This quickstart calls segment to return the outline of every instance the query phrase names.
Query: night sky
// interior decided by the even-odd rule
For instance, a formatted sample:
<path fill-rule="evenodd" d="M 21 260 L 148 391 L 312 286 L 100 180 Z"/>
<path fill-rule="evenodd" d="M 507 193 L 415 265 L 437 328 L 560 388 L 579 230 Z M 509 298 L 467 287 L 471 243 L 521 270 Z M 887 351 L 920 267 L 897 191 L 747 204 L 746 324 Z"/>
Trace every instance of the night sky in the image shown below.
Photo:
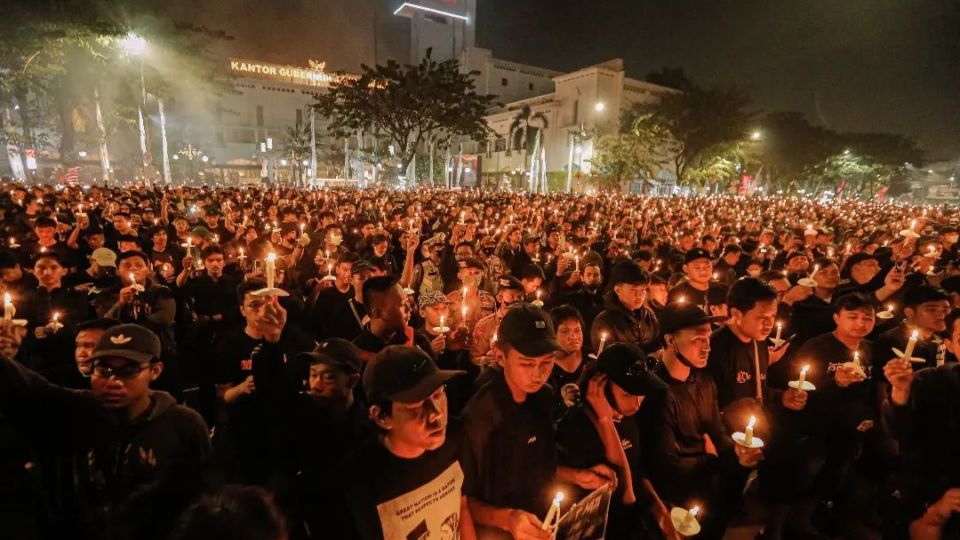
<path fill-rule="evenodd" d="M 478 41 L 481 46 L 492 48 L 499 57 L 568 71 L 615 57 L 624 57 L 628 75 L 639 78 L 662 66 L 683 67 L 694 80 L 705 84 L 738 84 L 754 96 L 757 107 L 764 110 L 799 110 L 811 121 L 838 130 L 895 132 L 918 138 L 931 160 L 960 158 L 960 0 L 478 0 Z"/>
<path fill-rule="evenodd" d="M 960 158 L 960 0 L 478 0 L 477 45 L 492 49 L 497 57 L 568 71 L 617 57 L 625 59 L 628 75 L 639 79 L 662 66 L 681 67 L 699 84 L 736 84 L 744 87 L 763 111 L 796 110 L 805 113 L 810 121 L 836 130 L 894 132 L 917 138 L 928 153 L 928 161 Z M 359 63 L 373 61 L 372 20 L 379 20 L 379 60 L 392 55 L 405 62 L 408 52 L 399 46 L 409 29 L 407 20 L 389 15 L 401 0 L 152 0 L 158 12 L 224 29 L 238 39 L 230 43 L 230 53 L 255 59 L 305 65 L 308 58 L 330 60 L 332 69 L 356 70 Z"/>

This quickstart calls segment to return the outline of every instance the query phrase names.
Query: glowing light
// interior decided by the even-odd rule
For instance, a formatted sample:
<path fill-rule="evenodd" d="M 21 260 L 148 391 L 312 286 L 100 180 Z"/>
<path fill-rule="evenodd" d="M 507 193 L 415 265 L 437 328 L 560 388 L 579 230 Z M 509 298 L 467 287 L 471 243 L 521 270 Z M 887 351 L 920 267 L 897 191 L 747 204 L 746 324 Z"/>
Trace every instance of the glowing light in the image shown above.
<path fill-rule="evenodd" d="M 394 15 L 398 15 L 404 8 L 408 8 L 420 10 L 457 19 L 464 21 L 468 21 L 468 17 L 461 15 L 425 6 L 404 2 L 394 13 Z"/>
<path fill-rule="evenodd" d="M 136 56 L 142 55 L 146 51 L 147 43 L 143 37 L 131 32 L 119 41 L 122 49 L 129 54 Z"/>

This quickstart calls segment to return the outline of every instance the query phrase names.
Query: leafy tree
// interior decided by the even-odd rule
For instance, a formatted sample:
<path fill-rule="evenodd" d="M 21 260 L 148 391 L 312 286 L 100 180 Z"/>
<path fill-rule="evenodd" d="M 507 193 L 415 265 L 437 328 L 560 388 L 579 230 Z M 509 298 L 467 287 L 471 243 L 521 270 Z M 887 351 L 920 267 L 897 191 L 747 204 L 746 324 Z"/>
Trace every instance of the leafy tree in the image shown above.
<path fill-rule="evenodd" d="M 648 104 L 639 104 L 634 107 L 633 115 L 650 114 L 652 122 L 665 130 L 670 136 L 671 161 L 679 184 L 683 184 L 693 177 L 701 180 L 716 163 L 716 158 L 731 151 L 737 144 L 742 143 L 753 121 L 754 113 L 748 109 L 751 100 L 738 88 L 701 88 L 691 83 L 690 87 L 682 93 L 665 94 L 656 102 Z"/>
<path fill-rule="evenodd" d="M 427 56 L 417 65 L 403 65 L 391 60 L 385 65 L 361 66 L 362 74 L 356 78 L 343 78 L 318 98 L 316 106 L 319 112 L 329 118 L 328 131 L 338 138 L 354 135 L 359 130 L 380 132 L 389 136 L 396 146 L 402 171 L 406 171 L 420 144 L 434 137 L 463 137 L 475 140 L 486 140 L 489 131 L 483 115 L 494 97 L 476 94 L 471 74 L 461 73 L 456 60 L 438 62 L 432 59 L 429 50 Z"/>
<path fill-rule="evenodd" d="M 623 181 L 643 176 L 647 178 L 655 177 L 660 170 L 669 160 L 670 147 L 674 143 L 663 127 L 655 123 L 649 113 L 634 116 L 628 112 L 624 116 L 624 124 L 620 133 L 606 135 L 601 137 L 595 147 L 591 164 L 603 184 L 610 186 L 619 186 Z"/>
<path fill-rule="evenodd" d="M 693 81 L 688 77 L 682 68 L 673 68 L 664 66 L 658 71 L 647 73 L 646 80 L 651 83 L 660 85 L 686 92 L 695 88 Z"/>

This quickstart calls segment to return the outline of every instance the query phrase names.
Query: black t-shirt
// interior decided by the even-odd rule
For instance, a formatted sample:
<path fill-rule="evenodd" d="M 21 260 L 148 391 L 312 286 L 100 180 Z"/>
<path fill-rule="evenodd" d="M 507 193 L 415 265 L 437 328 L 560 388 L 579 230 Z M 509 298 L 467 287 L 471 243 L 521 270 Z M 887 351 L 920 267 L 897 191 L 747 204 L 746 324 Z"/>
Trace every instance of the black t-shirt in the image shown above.
<path fill-rule="evenodd" d="M 835 382 L 835 373 L 843 364 L 854 361 L 854 352 L 836 338 L 832 332 L 808 340 L 790 360 L 786 372 L 786 379 L 796 380 L 803 366 L 810 365 L 806 380 L 817 386 L 816 390 L 809 393 L 807 405 L 801 415 L 810 428 L 836 430 L 843 434 L 851 435 L 859 428 L 862 432 L 870 427 L 862 422 L 871 422 L 878 417 L 875 394 L 875 377 L 883 375 L 872 362 L 871 344 L 865 340 L 861 341 L 858 351 L 862 367 L 867 379 L 842 389 Z"/>
<path fill-rule="evenodd" d="M 523 403 L 515 403 L 503 374 L 499 372 L 473 396 L 464 410 L 463 419 L 469 447 L 466 472 L 474 489 L 468 494 L 490 505 L 505 508 L 521 509 L 539 515 L 544 515 L 552 498 L 550 491 L 555 479 L 557 462 L 552 411 L 554 400 L 553 394 L 547 386 L 535 394 L 528 395 Z"/>
<path fill-rule="evenodd" d="M 683 297 L 684 301 L 701 307 L 709 313 L 707 297 L 707 290 L 701 290 L 694 288 L 689 282 L 683 281 L 668 292 L 668 304 L 672 304 L 678 301 L 680 297 Z"/>
<path fill-rule="evenodd" d="M 406 459 L 395 456 L 378 441 L 370 441 L 345 460 L 330 483 L 332 489 L 324 505 L 309 521 L 311 529 L 325 538 L 352 540 L 459 538 L 461 501 L 468 490 L 468 483 L 461 457 L 462 443 L 462 432 L 455 422 L 448 424 L 445 443 L 436 450 L 426 452 L 418 458 Z"/>
<path fill-rule="evenodd" d="M 757 369 L 755 355 L 759 360 L 759 368 L 761 380 L 761 393 L 766 401 L 767 395 L 767 371 L 769 360 L 769 354 L 766 343 L 756 343 L 752 340 L 745 343 L 739 339 L 729 327 L 724 326 L 712 334 L 707 370 L 713 377 L 716 384 L 720 409 L 724 410 L 731 403 L 741 399 L 757 397 L 756 382 Z"/>
<path fill-rule="evenodd" d="M 897 357 L 892 350 L 894 347 L 904 352 L 912 330 L 905 325 L 901 324 L 881 334 L 875 341 L 874 349 L 877 369 L 881 371 L 888 361 Z M 924 367 L 936 367 L 946 362 L 946 346 L 942 339 L 934 333 L 929 340 L 919 338 L 911 355 L 915 358 L 921 358 L 925 360 L 925 364 L 914 364 L 914 371 Z"/>
<path fill-rule="evenodd" d="M 581 352 L 581 360 L 576 369 L 572 372 L 568 372 L 562 368 L 559 364 L 555 363 L 548 380 L 548 383 L 553 390 L 556 398 L 555 413 L 555 418 L 559 419 L 568 410 L 568 406 L 563 401 L 562 393 L 564 386 L 571 384 L 576 385 L 581 377 L 586 361 L 585 354 Z M 580 397 L 585 399 L 585 395 Z"/>

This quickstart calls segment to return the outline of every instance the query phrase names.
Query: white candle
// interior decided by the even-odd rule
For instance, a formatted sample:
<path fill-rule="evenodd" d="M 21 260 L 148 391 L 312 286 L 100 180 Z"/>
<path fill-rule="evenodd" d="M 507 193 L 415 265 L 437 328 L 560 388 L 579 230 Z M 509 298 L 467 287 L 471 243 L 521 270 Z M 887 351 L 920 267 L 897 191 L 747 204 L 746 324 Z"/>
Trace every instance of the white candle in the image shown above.
<path fill-rule="evenodd" d="M 239 260 L 243 260 L 245 257 L 243 247 L 239 248 L 239 254 L 238 258 Z"/>
<path fill-rule="evenodd" d="M 753 444 L 754 427 L 757 419 L 753 416 L 751 416 L 744 433 L 744 445 L 750 448 Z"/>
<path fill-rule="evenodd" d="M 599 355 L 603 350 L 605 345 L 605 342 L 608 336 L 607 332 L 603 332 L 601 335 L 601 339 L 599 345 L 597 354 Z"/>
<path fill-rule="evenodd" d="M 466 326 L 466 322 L 468 310 L 468 308 L 465 304 L 461 309 L 461 320 L 462 326 Z"/>
<path fill-rule="evenodd" d="M 441 328 L 445 327 L 445 316 L 441 314 L 439 322 L 439 327 Z"/>
<path fill-rule="evenodd" d="M 782 329 L 782 322 L 777 322 L 776 326 L 777 330 L 776 328 L 775 343 L 779 343 L 781 339 Z"/>
<path fill-rule="evenodd" d="M 575 272 L 579 272 L 579 257 L 577 254 L 575 257 Z"/>
<path fill-rule="evenodd" d="M 14 306 L 12 302 L 12 298 L 9 292 L 4 293 L 4 320 L 11 321 L 16 311 Z"/>
<path fill-rule="evenodd" d="M 803 388 L 808 370 L 809 370 L 809 365 L 804 365 L 801 370 L 797 388 L 799 390 L 803 390 Z"/>
<path fill-rule="evenodd" d="M 275 265 L 276 257 L 275 253 L 272 252 L 267 255 L 265 263 L 265 271 L 267 283 L 267 288 L 274 288 L 275 282 Z"/>
<path fill-rule="evenodd" d="M 919 337 L 919 331 L 915 329 L 912 333 L 910 338 L 907 343 L 903 358 L 905 360 L 910 361 Z"/>
<path fill-rule="evenodd" d="M 560 504 L 564 497 L 562 492 L 557 492 L 545 518 L 542 525 L 542 530 L 548 530 L 552 528 L 554 520 L 559 518 Z"/>
<path fill-rule="evenodd" d="M 858 350 L 854 351 L 854 355 L 853 360 L 854 365 L 858 367 L 862 367 L 861 366 L 860 354 Z"/>
<path fill-rule="evenodd" d="M 329 264 L 328 262 L 328 276 L 332 276 L 332 264 Z"/>
<path fill-rule="evenodd" d="M 128 277 L 130 281 L 131 285 L 136 285 L 137 283 L 135 274 L 131 272 L 132 273 L 129 273 Z"/>

